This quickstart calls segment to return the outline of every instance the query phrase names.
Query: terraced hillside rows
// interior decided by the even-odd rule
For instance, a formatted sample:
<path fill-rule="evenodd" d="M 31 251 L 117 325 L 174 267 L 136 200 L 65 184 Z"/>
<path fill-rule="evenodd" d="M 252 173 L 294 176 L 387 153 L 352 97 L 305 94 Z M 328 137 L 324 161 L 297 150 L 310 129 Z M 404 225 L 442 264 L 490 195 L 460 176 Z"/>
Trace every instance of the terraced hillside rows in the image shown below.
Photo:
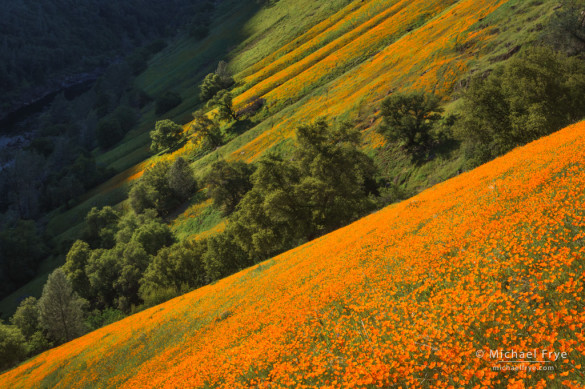
<path fill-rule="evenodd" d="M 39 356 L 0 377 L 1 388 L 182 387 L 262 388 L 311 387 L 347 388 L 352 387 L 583 387 L 585 380 L 582 367 L 585 362 L 585 190 L 585 123 L 580 123 L 514 151 L 483 166 L 438 185 L 409 200 L 390 206 L 349 226 L 237 274 L 106 327 Z M 492 350 L 536 352 L 539 357 L 512 357 L 520 363 L 506 363 L 507 358 L 489 357 Z M 508 371 L 503 366 L 522 370 Z"/>
<path fill-rule="evenodd" d="M 256 98 L 265 98 L 270 109 L 277 111 L 286 106 L 275 120 L 267 120 L 251 131 L 257 136 L 243 140 L 241 146 L 231 152 L 231 157 L 253 161 L 269 149 L 293 134 L 295 128 L 320 116 L 332 119 L 340 117 L 355 117 L 366 106 L 372 106 L 394 89 L 425 89 L 446 97 L 457 80 L 467 69 L 467 65 L 485 41 L 493 35 L 493 24 L 476 25 L 507 2 L 502 1 L 381 1 L 371 0 L 316 36 L 311 30 L 297 40 L 304 44 L 278 58 L 271 62 L 265 60 L 257 71 L 243 78 L 245 90 L 234 98 L 235 107 L 241 107 Z M 343 22 L 354 23 L 355 27 L 325 45 L 332 31 L 344 31 Z"/>
<path fill-rule="evenodd" d="M 234 106 L 239 109 L 257 98 L 266 98 L 271 116 L 246 133 L 197 163 L 197 167 L 204 166 L 219 154 L 230 159 L 255 160 L 269 149 L 290 138 L 299 125 L 312 121 L 317 117 L 324 116 L 332 120 L 339 117 L 357 117 L 375 105 L 392 90 L 414 88 L 430 90 L 443 96 L 447 95 L 482 46 L 493 37 L 497 22 L 479 23 L 510 0 L 488 1 L 454 0 L 418 1 L 393 1 L 372 0 L 364 2 L 353 2 L 307 32 L 255 64 L 243 70 L 236 77 L 243 85 L 235 90 Z M 188 143 L 185 148 L 174 152 L 175 157 L 193 152 L 194 145 Z M 137 176 L 128 173 L 129 181 Z"/>

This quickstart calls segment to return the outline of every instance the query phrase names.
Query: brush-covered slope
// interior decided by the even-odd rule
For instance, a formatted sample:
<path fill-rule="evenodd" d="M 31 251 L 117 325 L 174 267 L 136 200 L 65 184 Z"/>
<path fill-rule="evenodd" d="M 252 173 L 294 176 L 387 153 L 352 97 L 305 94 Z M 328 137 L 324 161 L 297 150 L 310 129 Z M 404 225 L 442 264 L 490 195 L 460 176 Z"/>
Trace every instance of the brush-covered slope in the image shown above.
<path fill-rule="evenodd" d="M 171 155 L 148 157 L 149 133 L 157 119 L 152 111 L 144 113 L 139 127 L 128 134 L 124 141 L 98 158 L 98 162 L 119 170 L 120 174 L 86 194 L 79 205 L 52 217 L 49 226 L 59 239 L 74 239 L 90 207 L 115 204 L 123 200 L 124 194 L 146 167 L 159 160 L 182 156 L 193 162 L 192 166 L 200 177 L 216 159 L 256 161 L 269 150 L 284 154 L 290 151 L 295 129 L 322 116 L 330 122 L 350 120 L 364 130 L 365 148 L 376 155 L 386 144 L 374 130 L 379 118 L 380 101 L 393 91 L 425 90 L 436 93 L 448 100 L 471 71 L 484 72 L 506 57 L 512 48 L 530 44 L 541 35 L 539 27 L 546 25 L 556 1 L 490 0 L 390 0 L 338 0 L 325 3 L 302 0 L 280 0 L 260 9 L 251 2 L 225 1 L 219 4 L 222 17 L 217 19 L 208 38 L 196 44 L 181 38 L 151 60 L 148 70 L 137 79 L 137 85 L 154 97 L 174 89 L 184 97 L 183 104 L 164 115 L 189 127 L 190 113 L 198 109 L 198 86 L 206 73 L 212 70 L 219 60 L 227 60 L 238 84 L 232 92 L 236 109 L 242 108 L 258 97 L 265 99 L 267 105 L 245 126 L 251 128 L 202 158 L 199 145 L 189 142 Z M 392 176 L 410 177 L 403 185 L 409 191 L 417 191 L 451 176 L 461 168 L 461 160 L 458 156 L 415 169 L 399 155 L 392 155 Z M 175 225 L 179 234 L 190 235 L 200 232 L 190 226 L 190 217 L 201 209 L 195 203 Z M 214 226 L 210 218 L 200 224 L 210 227 Z"/>
<path fill-rule="evenodd" d="M 193 163 L 196 172 L 202 173 L 217 159 L 240 160 L 253 163 L 270 151 L 285 154 L 291 150 L 295 129 L 324 116 L 330 123 L 347 119 L 364 130 L 365 147 L 370 153 L 390 160 L 391 177 L 408 177 L 402 185 L 408 191 L 415 192 L 454 175 L 463 165 L 458 152 L 447 158 L 442 158 L 420 167 L 413 167 L 399 151 L 386 152 L 384 139 L 374 130 L 378 122 L 380 101 L 393 91 L 431 91 L 448 100 L 457 88 L 457 84 L 472 70 L 483 72 L 506 56 L 510 49 L 533 41 L 539 33 L 535 25 L 546 23 L 551 2 L 525 2 L 514 0 L 487 1 L 467 0 L 458 1 L 446 0 L 426 1 L 396 0 L 390 1 L 371 0 L 352 2 L 252 65 L 244 67 L 232 66 L 235 70 L 242 69 L 236 75 L 238 85 L 232 92 L 235 109 L 242 109 L 259 97 L 266 101 L 265 107 L 252 121 L 252 128 L 222 147 Z M 179 234 L 198 234 L 201 228 L 193 228 L 193 218 L 202 226 L 211 226 L 216 218 L 206 216 L 211 212 L 195 204 L 173 224 Z M 197 145 L 189 142 L 185 147 L 164 158 L 187 157 L 196 153 Z M 239 64 L 244 51 L 234 55 L 230 64 Z M 281 1 L 274 7 L 294 7 L 294 3 Z M 134 169 L 122 176 L 136 178 Z M 513 19 L 515 28 L 510 28 Z"/>
<path fill-rule="evenodd" d="M 235 275 L 128 318 L 45 353 L 0 376 L 1 388 L 39 387 L 180 387 L 335 387 L 537 387 L 585 384 L 581 365 L 585 364 L 584 307 L 585 249 L 585 123 L 580 123 L 516 150 L 481 167 L 425 191 L 410 200 L 386 208 L 351 225 Z M 492 371 L 497 360 L 488 358 L 489 350 L 533 351 L 567 352 L 567 357 L 528 365 L 555 369 L 544 371 Z"/>

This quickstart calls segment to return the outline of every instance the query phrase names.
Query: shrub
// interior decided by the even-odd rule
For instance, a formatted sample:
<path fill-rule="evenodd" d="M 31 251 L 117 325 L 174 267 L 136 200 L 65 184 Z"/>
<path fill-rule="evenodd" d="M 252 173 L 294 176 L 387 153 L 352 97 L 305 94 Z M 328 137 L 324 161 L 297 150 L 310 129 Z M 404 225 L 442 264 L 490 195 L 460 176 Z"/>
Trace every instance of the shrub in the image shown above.
<path fill-rule="evenodd" d="M 184 139 L 183 132 L 183 128 L 179 125 L 168 119 L 157 121 L 155 125 L 155 129 L 149 133 L 152 141 L 151 146 L 151 150 L 154 152 L 159 152 L 170 148 L 176 145 Z"/>
<path fill-rule="evenodd" d="M 200 87 L 200 92 L 199 96 L 202 101 L 207 101 L 213 97 L 218 92 L 223 89 L 220 80 L 220 76 L 214 73 L 209 73 L 204 79 Z"/>
<path fill-rule="evenodd" d="M 560 6 L 555 8 L 555 12 L 551 20 L 545 39 L 549 41 L 553 47 L 558 47 L 563 49 L 571 55 L 582 53 L 585 49 L 585 0 L 562 0 Z"/>
<path fill-rule="evenodd" d="M 189 133 L 201 140 L 201 147 L 204 149 L 215 149 L 223 144 L 223 137 L 217 121 L 211 119 L 201 111 L 197 111 L 193 113 L 194 120 Z"/>
<path fill-rule="evenodd" d="M 197 189 L 197 184 L 193 176 L 193 172 L 183 158 L 178 158 L 172 164 L 167 161 L 163 161 L 156 164 L 146 170 L 143 175 L 133 186 L 129 194 L 130 205 L 137 214 L 143 213 L 148 209 L 155 209 L 159 215 L 165 215 L 170 211 L 189 198 Z"/>
<path fill-rule="evenodd" d="M 36 297 L 28 297 L 21 302 L 15 313 L 11 318 L 11 323 L 19 328 L 19 329 L 26 339 L 30 339 L 33 335 L 36 332 L 40 329 L 39 316 L 39 311 Z"/>
<path fill-rule="evenodd" d="M 28 352 L 30 356 L 35 355 L 45 351 L 53 347 L 53 343 L 49 341 L 45 335 L 42 331 L 36 331 L 28 340 Z"/>
<path fill-rule="evenodd" d="M 474 79 L 465 94 L 458 129 L 458 136 L 466 142 L 465 149 L 472 160 L 472 165 L 480 164 L 517 146 L 522 145 L 558 130 L 585 116 L 585 63 L 575 58 L 569 58 L 548 48 L 531 48 L 523 54 L 510 60 L 507 64 L 497 69 L 484 79 Z"/>
<path fill-rule="evenodd" d="M 238 117 L 233 109 L 232 95 L 226 90 L 220 90 L 213 98 L 208 101 L 207 106 L 217 110 L 216 116 L 218 120 L 229 121 L 234 120 L 238 120 Z"/>
<path fill-rule="evenodd" d="M 178 157 L 171 166 L 168 173 L 168 181 L 169 187 L 172 191 L 177 199 L 184 201 L 188 200 L 197 190 L 197 183 L 194 177 L 193 172 L 186 161 L 182 157 Z"/>
<path fill-rule="evenodd" d="M 157 205 L 157 201 L 158 195 L 155 189 L 144 181 L 140 180 L 132 186 L 129 192 L 129 199 L 130 205 L 134 212 L 138 214 L 144 213 L 147 209 L 155 209 Z"/>
<path fill-rule="evenodd" d="M 13 366 L 26 357 L 27 353 L 27 348 L 25 338 L 19 329 L 15 326 L 9 326 L 0 323 L 0 370 L 4 370 Z"/>
<path fill-rule="evenodd" d="M 236 242 L 250 256 L 256 259 L 264 259 L 343 226 L 372 210 L 374 205 L 370 197 L 369 183 L 374 181 L 375 167 L 372 160 L 359 150 L 360 132 L 348 125 L 331 129 L 324 120 L 320 120 L 311 125 L 299 127 L 297 131 L 298 146 L 291 161 L 272 154 L 260 160 L 257 169 L 251 176 L 253 187 L 242 199 L 230 220 L 230 228 Z"/>
<path fill-rule="evenodd" d="M 207 195 L 212 198 L 215 206 L 221 209 L 224 215 L 228 215 L 234 212 L 238 204 L 247 192 L 252 189 L 251 176 L 254 170 L 251 165 L 238 161 L 234 162 L 218 161 L 212 164 L 210 172 L 205 176 L 204 181 L 207 188 Z"/>
<path fill-rule="evenodd" d="M 255 98 L 250 102 L 243 108 L 238 111 L 237 110 L 236 116 L 239 117 L 249 117 L 255 115 L 259 110 L 263 108 L 266 102 L 267 101 L 263 98 Z"/>
<path fill-rule="evenodd" d="M 155 290 L 160 289 L 173 288 L 177 292 L 187 289 L 192 289 L 201 286 L 205 284 L 205 273 L 202 258 L 206 251 L 207 245 L 205 241 L 184 241 L 169 247 L 166 247 L 160 250 L 149 265 L 141 282 L 141 296 L 147 299 Z"/>
<path fill-rule="evenodd" d="M 219 91 L 230 88 L 234 84 L 234 80 L 229 70 L 225 61 L 220 61 L 216 70 L 214 73 L 209 73 L 204 79 L 200 87 L 200 99 L 203 101 L 207 101 L 213 98 Z"/>
<path fill-rule="evenodd" d="M 237 242 L 235 237 L 229 229 L 226 232 L 209 238 L 207 242 L 207 250 L 203 257 L 203 264 L 207 280 L 211 282 L 227 276 L 255 263 L 251 257 L 247 254 Z"/>
<path fill-rule="evenodd" d="M 85 241 L 77 240 L 72 246 L 67 254 L 65 265 L 63 266 L 63 270 L 71 283 L 74 290 L 76 290 L 83 298 L 91 298 L 90 292 L 89 281 L 87 277 L 85 269 L 91 255 L 91 248 Z"/>
<path fill-rule="evenodd" d="M 87 327 L 92 331 L 113 323 L 122 319 L 126 316 L 124 314 L 122 311 L 112 308 L 107 308 L 103 310 L 95 310 L 91 312 L 88 316 L 86 320 Z"/>
<path fill-rule="evenodd" d="M 120 217 L 120 214 L 115 209 L 110 206 L 106 206 L 100 209 L 95 207 L 93 207 L 85 218 L 87 229 L 84 234 L 84 240 L 93 248 L 110 248 L 114 246 L 115 240 L 116 227 Z"/>

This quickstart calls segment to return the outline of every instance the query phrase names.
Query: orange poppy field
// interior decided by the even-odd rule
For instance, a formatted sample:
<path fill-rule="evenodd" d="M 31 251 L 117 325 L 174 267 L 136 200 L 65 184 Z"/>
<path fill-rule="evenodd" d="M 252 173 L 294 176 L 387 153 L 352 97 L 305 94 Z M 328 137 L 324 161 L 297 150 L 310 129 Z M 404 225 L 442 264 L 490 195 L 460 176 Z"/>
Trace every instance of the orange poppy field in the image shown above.
<path fill-rule="evenodd" d="M 579 123 L 521 148 L 469 172 L 460 175 L 400 203 L 388 207 L 339 230 L 227 278 L 127 318 L 44 353 L 0 376 L 1 388 L 93 388 L 97 387 L 156 388 L 272 388 L 505 387 L 510 388 L 581 387 L 585 385 L 584 281 L 585 249 L 585 123 Z"/>

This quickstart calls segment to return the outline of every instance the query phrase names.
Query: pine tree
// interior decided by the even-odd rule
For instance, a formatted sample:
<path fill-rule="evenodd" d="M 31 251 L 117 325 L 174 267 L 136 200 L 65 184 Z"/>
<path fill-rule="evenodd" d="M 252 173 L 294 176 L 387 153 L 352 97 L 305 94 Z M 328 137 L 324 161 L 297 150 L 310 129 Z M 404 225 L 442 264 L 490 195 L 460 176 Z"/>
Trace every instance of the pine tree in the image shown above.
<path fill-rule="evenodd" d="M 40 320 L 50 336 L 59 342 L 66 342 L 82 335 L 85 331 L 83 320 L 84 316 L 83 309 L 86 301 L 78 296 L 73 290 L 70 283 L 62 269 L 58 268 L 49 277 L 43 289 L 42 295 L 39 301 Z"/>

